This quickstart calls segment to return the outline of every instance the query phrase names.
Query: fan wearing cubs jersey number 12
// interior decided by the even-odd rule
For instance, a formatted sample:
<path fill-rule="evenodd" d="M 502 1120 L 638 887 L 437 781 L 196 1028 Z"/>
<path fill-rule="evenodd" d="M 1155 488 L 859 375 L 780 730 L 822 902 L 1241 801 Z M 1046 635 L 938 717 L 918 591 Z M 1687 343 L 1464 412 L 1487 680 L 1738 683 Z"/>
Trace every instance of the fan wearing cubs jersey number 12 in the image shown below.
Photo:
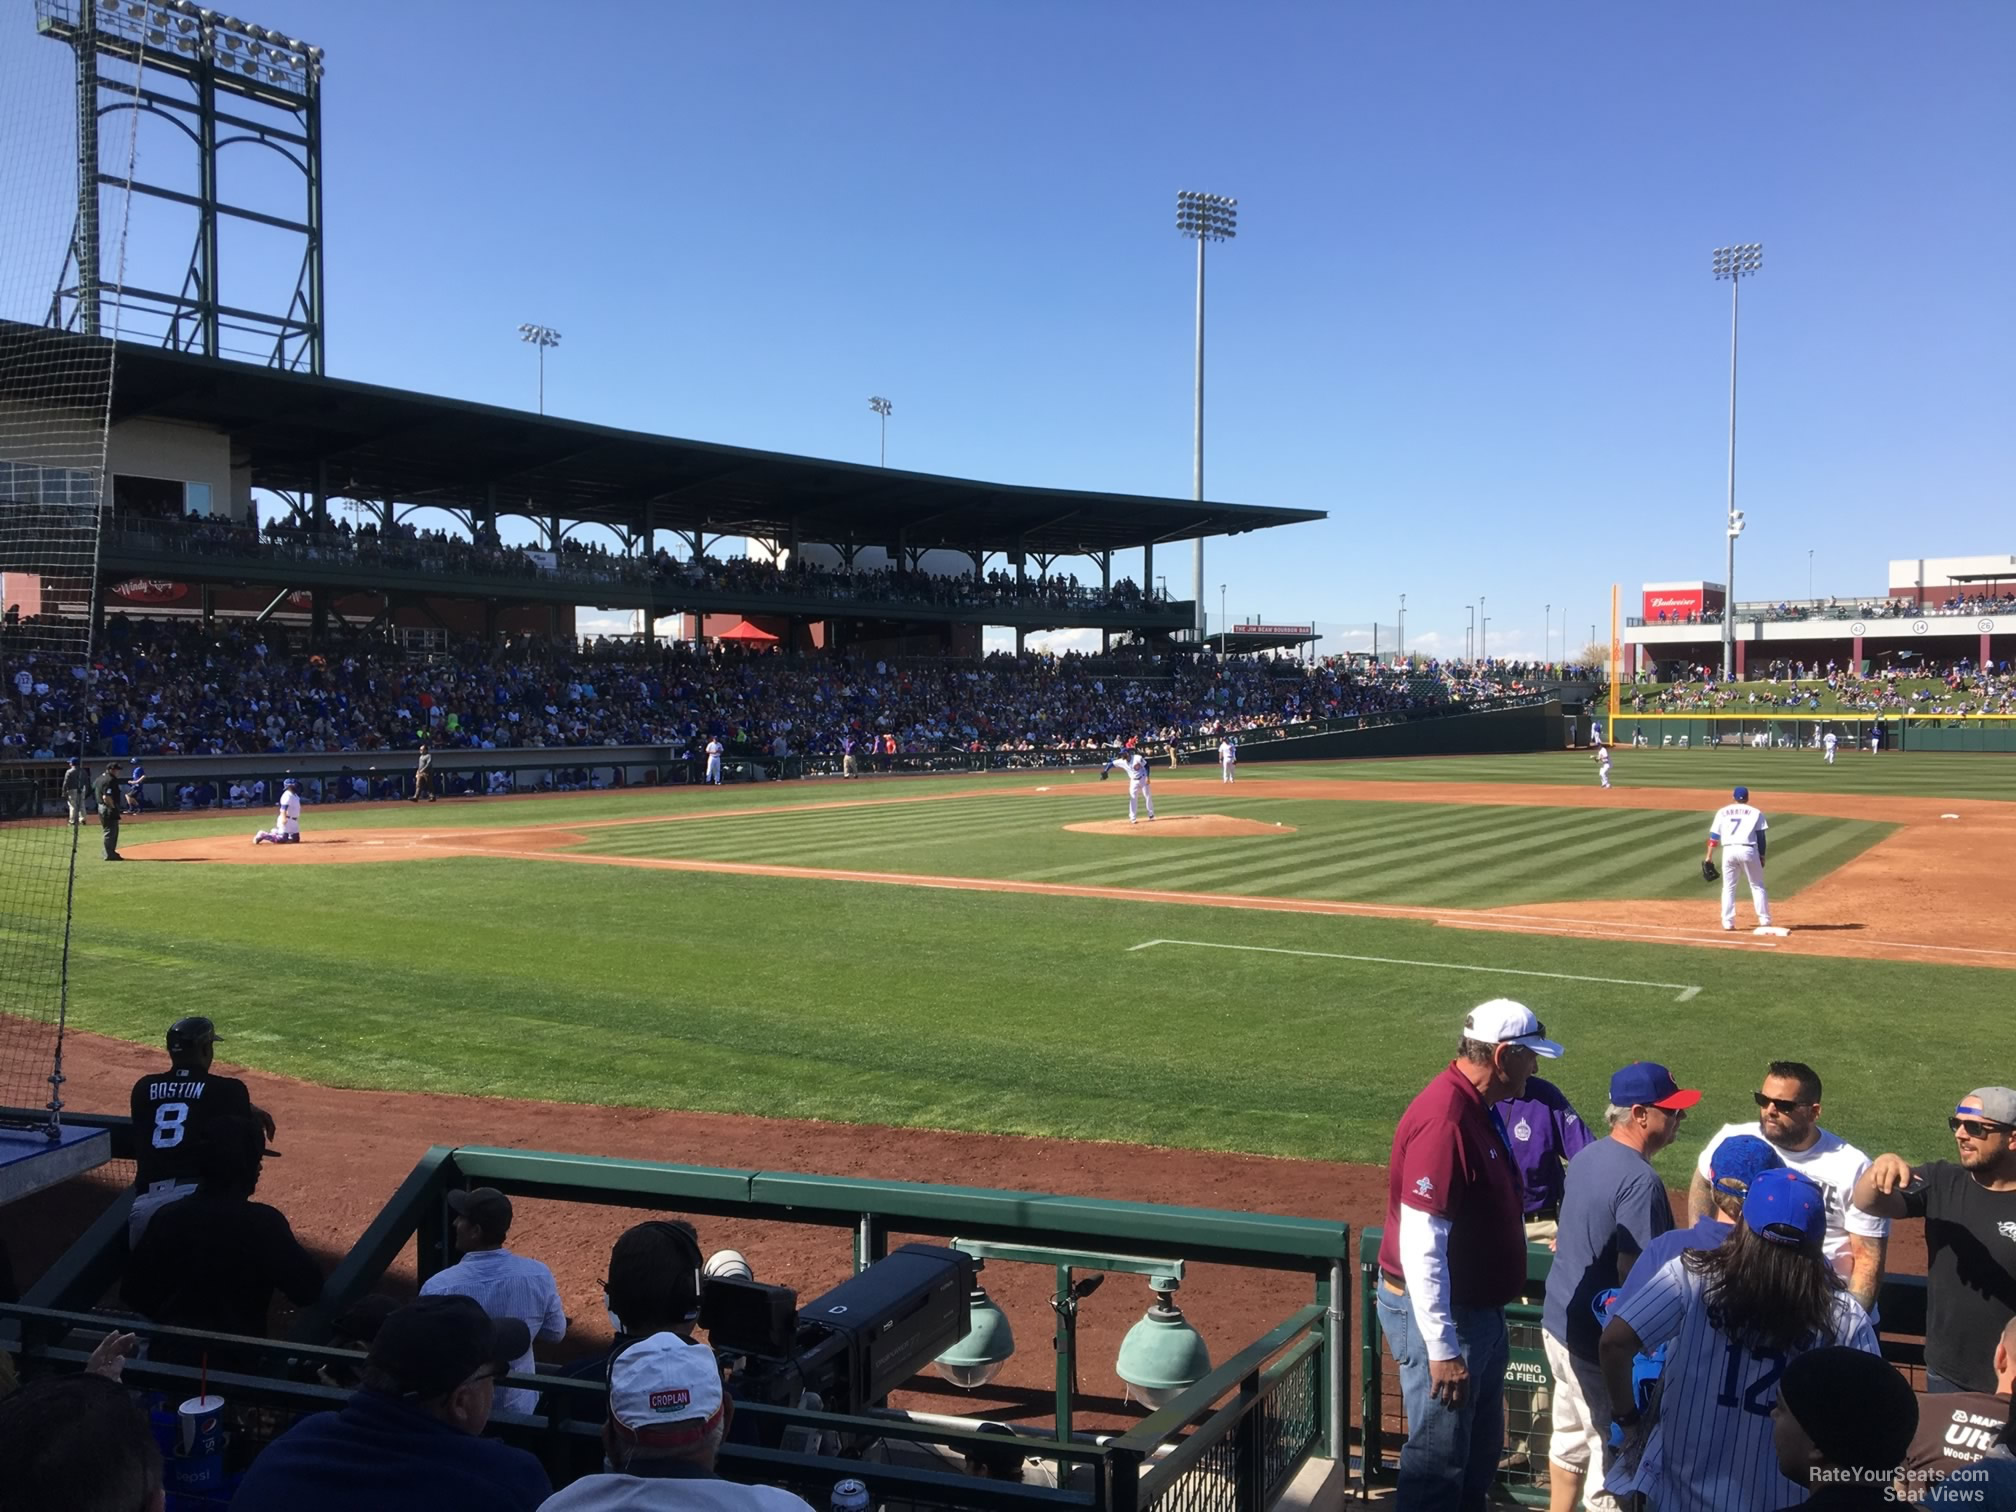
<path fill-rule="evenodd" d="M 140 1078 L 133 1086 L 129 1103 L 136 1148 L 136 1194 L 129 1222 L 129 1245 L 136 1245 L 158 1209 L 193 1192 L 197 1184 L 201 1130 L 222 1117 L 255 1119 L 270 1140 L 276 1128 L 272 1117 L 252 1104 L 244 1081 L 211 1072 L 216 1034 L 213 1022 L 205 1017 L 185 1017 L 170 1025 L 166 1041 L 171 1069 Z"/>
<path fill-rule="evenodd" d="M 1765 1170 L 1749 1182 L 1741 1220 L 1720 1248 L 1678 1254 L 1614 1304 L 1599 1346 L 1614 1419 L 1626 1436 L 1605 1488 L 1615 1495 L 1642 1493 L 1659 1512 L 1771 1512 L 1806 1500 L 1781 1478 L 1774 1449 L 1772 1414 L 1787 1361 L 1815 1348 L 1840 1345 L 1874 1355 L 1880 1352 L 1871 1322 L 1823 1256 L 1827 1198 L 1818 1184 L 1796 1170 Z M 1658 1397 L 1649 1411 L 1636 1408 L 1632 1388 L 1633 1357 L 1670 1345 Z"/>

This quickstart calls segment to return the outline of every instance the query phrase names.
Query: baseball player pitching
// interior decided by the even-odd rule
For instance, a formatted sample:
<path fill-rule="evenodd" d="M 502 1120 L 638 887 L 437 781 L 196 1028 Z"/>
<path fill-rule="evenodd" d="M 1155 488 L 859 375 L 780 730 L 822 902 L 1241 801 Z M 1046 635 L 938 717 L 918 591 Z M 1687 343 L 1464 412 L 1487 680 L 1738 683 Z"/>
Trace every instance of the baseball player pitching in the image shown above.
<path fill-rule="evenodd" d="M 1218 748 L 1218 755 L 1221 768 L 1221 781 L 1226 784 L 1234 783 L 1237 757 L 1236 742 L 1228 735 L 1221 739 Z"/>
<path fill-rule="evenodd" d="M 255 832 L 255 844 L 268 843 L 294 844 L 300 842 L 300 820 L 301 806 L 295 779 L 285 778 L 273 828 Z"/>
<path fill-rule="evenodd" d="M 1763 814 L 1749 803 L 1748 787 L 1738 786 L 1732 790 L 1732 802 L 1722 807 L 1712 819 L 1702 866 L 1704 881 L 1717 879 L 1715 856 L 1718 845 L 1722 853 L 1720 879 L 1722 884 L 1721 927 L 1726 931 L 1734 930 L 1736 911 L 1735 891 L 1738 874 L 1747 881 L 1758 928 L 1771 926 L 1769 901 L 1765 886 L 1764 869 L 1768 824 Z"/>
<path fill-rule="evenodd" d="M 708 785 L 722 785 L 722 761 L 724 746 L 717 738 L 710 738 L 705 747 L 706 762 L 704 782 Z"/>
<path fill-rule="evenodd" d="M 1113 770 L 1125 771 L 1129 780 L 1128 805 L 1130 824 L 1138 824 L 1140 807 L 1145 806 L 1146 817 L 1151 822 L 1155 819 L 1148 761 L 1143 753 L 1137 750 L 1110 759 L 1101 770 L 1101 781 Z"/>
<path fill-rule="evenodd" d="M 1610 748 L 1606 745 L 1599 743 L 1592 757 L 1598 766 L 1601 788 L 1608 790 L 1612 787 L 1611 776 L 1612 760 Z"/>

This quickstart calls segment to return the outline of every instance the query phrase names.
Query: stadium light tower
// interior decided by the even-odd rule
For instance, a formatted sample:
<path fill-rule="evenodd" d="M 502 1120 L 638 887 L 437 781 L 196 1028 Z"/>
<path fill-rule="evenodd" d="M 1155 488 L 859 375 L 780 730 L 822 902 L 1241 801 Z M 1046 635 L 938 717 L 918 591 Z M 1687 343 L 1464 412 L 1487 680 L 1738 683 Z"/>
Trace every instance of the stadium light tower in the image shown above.
<path fill-rule="evenodd" d="M 1212 242 L 1236 239 L 1237 199 L 1207 193 L 1180 191 L 1177 198 L 1177 230 L 1197 243 L 1193 465 L 1193 499 L 1203 501 L 1205 290 L 1206 243 Z M 1204 637 L 1204 549 L 1202 536 L 1193 541 L 1193 572 L 1194 636 L 1201 641 Z"/>
<path fill-rule="evenodd" d="M 538 396 L 538 412 L 543 416 L 543 375 L 544 355 L 547 348 L 557 346 L 561 338 L 560 333 L 551 328 L 531 323 L 520 324 L 518 330 L 523 340 L 534 345 L 538 350 L 539 365 Z"/>
<path fill-rule="evenodd" d="M 1738 331 L 1741 280 L 1761 271 L 1762 244 L 1739 244 L 1713 249 L 1713 277 L 1732 284 L 1728 446 L 1728 489 L 1726 522 L 1725 601 L 1723 616 L 1723 681 L 1728 682 L 1733 676 L 1734 652 L 1734 618 L 1733 565 L 1736 538 L 1745 530 L 1744 514 L 1736 508 L 1736 422 Z"/>
<path fill-rule="evenodd" d="M 869 401 L 871 409 L 880 417 L 881 435 L 880 465 L 886 468 L 886 427 L 887 419 L 893 411 L 893 403 L 884 397 L 872 396 Z"/>
<path fill-rule="evenodd" d="M 1399 598 L 1396 659 L 1404 663 L 1405 657 L 1404 647 L 1405 613 L 1406 593 L 1400 593 Z"/>

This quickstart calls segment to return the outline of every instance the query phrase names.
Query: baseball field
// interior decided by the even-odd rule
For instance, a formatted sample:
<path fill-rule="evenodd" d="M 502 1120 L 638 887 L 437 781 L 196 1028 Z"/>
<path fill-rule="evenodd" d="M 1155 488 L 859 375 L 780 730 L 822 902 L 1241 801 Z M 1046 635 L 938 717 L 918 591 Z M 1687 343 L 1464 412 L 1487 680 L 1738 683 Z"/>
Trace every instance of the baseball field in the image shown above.
<path fill-rule="evenodd" d="M 1125 785 L 1086 772 L 824 782 L 310 809 L 301 846 L 253 846 L 264 813 L 146 816 L 121 837 L 129 865 L 102 865 L 90 829 L 80 849 L 72 988 L 74 1027 L 151 1046 L 175 1013 L 213 1013 L 231 1062 L 328 1086 L 1055 1137 L 1356 1162 L 1382 1161 L 1396 1115 L 1449 1052 L 1464 1009 L 1497 994 L 1529 1002 L 1571 1053 L 1551 1070 L 1584 1110 L 1600 1109 L 1609 1071 L 1631 1059 L 1659 1059 L 1709 1094 L 1696 1120 L 1744 1118 L 1763 1061 L 1806 1058 L 1827 1077 L 1829 1122 L 1868 1148 L 1936 1154 L 1954 1092 L 1998 1079 L 2016 945 L 2006 934 L 2016 833 L 2016 761 L 1998 756 L 1769 752 L 1623 750 L 1607 793 L 1584 754 L 1245 768 L 1230 788 L 1208 767 L 1156 772 L 1157 823 L 1127 826 Z M 1740 780 L 1770 817 L 1774 935 L 1720 931 L 1716 894 L 1697 870 L 1709 815 Z M 1683 1140 L 1664 1175 L 1678 1186 L 1695 1143 Z M 560 1131 L 521 1142 L 570 1148 Z"/>

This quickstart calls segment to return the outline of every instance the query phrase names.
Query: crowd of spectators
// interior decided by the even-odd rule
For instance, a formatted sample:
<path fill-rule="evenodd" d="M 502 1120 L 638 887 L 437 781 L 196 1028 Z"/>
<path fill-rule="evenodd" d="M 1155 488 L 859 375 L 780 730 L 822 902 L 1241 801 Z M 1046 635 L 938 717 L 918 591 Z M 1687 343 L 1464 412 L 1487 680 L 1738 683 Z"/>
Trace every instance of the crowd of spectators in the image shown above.
<path fill-rule="evenodd" d="M 113 619 L 89 668 L 38 661 L 31 622 L 0 638 L 0 749 L 34 757 L 357 753 L 411 749 L 424 738 L 439 752 L 658 745 L 689 754 L 715 738 L 734 748 L 803 757 L 837 755 L 848 736 L 903 753 L 1094 750 L 1131 739 L 1162 745 L 1350 717 L 1435 712 L 1532 690 L 1538 681 L 1494 664 L 1396 668 L 1354 662 L 1125 653 L 1107 657 L 996 654 L 979 661 L 896 661 L 609 639 L 579 645 L 527 637 L 493 644 L 469 638 L 435 654 L 408 654 L 392 642 L 348 631 L 323 644 L 301 645 L 283 628 Z"/>
<path fill-rule="evenodd" d="M 783 564 L 755 557 L 678 557 L 662 547 L 647 554 L 611 550 L 604 542 L 564 537 L 554 551 L 505 544 L 480 524 L 473 538 L 404 523 L 336 518 L 320 534 L 292 518 L 269 519 L 263 526 L 191 512 L 180 518 L 126 513 L 114 518 L 113 543 L 206 556 L 260 557 L 279 562 L 330 562 L 448 577 L 503 577 L 520 581 L 559 580 L 585 585 L 679 585 L 710 593 L 807 597 L 841 603 L 903 603 L 955 608 L 1002 606 L 1116 610 L 1142 609 L 1168 595 L 1146 593 L 1129 577 L 1107 586 L 1083 583 L 1070 573 L 1043 572 L 1022 576 L 998 568 L 983 576 L 827 566 L 800 555 Z"/>
<path fill-rule="evenodd" d="M 1962 593 L 1920 603 L 1917 593 L 1910 597 L 1886 597 L 1878 599 L 1737 604 L 1735 612 L 1739 621 L 1791 622 L 1833 620 L 1908 619 L 1968 615 L 1995 615 L 2016 613 L 2016 592 L 2008 593 Z M 1686 614 L 1663 610 L 1646 621 L 1651 624 L 1721 625 L 1721 610 L 1698 611 Z"/>
<path fill-rule="evenodd" d="M 1981 664 L 1963 658 L 1941 669 L 1890 667 L 1864 676 L 1830 660 L 1824 664 L 1777 660 L 1768 665 L 1762 678 L 1740 684 L 1721 683 L 1712 668 L 1683 668 L 1685 676 L 1668 685 L 1635 685 L 1628 700 L 1633 713 L 1798 714 L 1835 713 L 1885 716 L 1907 714 L 1953 716 L 2016 714 L 2016 676 L 2008 662 Z"/>

